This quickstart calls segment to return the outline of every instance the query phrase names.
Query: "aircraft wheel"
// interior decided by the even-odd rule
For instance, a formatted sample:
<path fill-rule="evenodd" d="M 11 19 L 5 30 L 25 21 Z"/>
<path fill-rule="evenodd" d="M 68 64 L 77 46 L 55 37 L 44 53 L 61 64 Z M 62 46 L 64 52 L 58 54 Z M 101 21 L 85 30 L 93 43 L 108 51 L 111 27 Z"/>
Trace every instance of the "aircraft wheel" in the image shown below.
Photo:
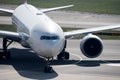
<path fill-rule="evenodd" d="M 65 56 L 64 54 L 66 60 L 67 60 L 71 57 L 70 56 L 68 52 L 65 52 Z"/>
<path fill-rule="evenodd" d="M 61 52 L 57 57 L 58 60 L 63 60 L 63 54 Z"/>
<path fill-rule="evenodd" d="M 63 60 L 63 59 L 67 60 L 71 57 L 70 56 L 68 52 L 64 52 L 60 53 L 57 57 L 58 60 Z"/>
<path fill-rule="evenodd" d="M 51 67 L 45 66 L 44 71 L 46 73 L 52 73 L 53 72 L 53 68 Z"/>
<path fill-rule="evenodd" d="M 1 51 L 0 53 L 0 59 L 4 58 L 3 57 L 3 53 Z"/>
<path fill-rule="evenodd" d="M 11 54 L 9 50 L 5 55 L 5 57 L 7 60 L 11 58 Z"/>

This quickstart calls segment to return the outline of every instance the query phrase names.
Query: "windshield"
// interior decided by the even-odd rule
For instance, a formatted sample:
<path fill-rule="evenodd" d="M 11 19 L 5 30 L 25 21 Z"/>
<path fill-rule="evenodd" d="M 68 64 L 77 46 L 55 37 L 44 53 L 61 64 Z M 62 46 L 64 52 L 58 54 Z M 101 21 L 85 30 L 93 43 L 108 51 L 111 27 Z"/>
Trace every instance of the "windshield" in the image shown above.
<path fill-rule="evenodd" d="M 57 36 L 46 36 L 44 35 L 40 37 L 40 40 L 56 40 L 60 38 Z"/>

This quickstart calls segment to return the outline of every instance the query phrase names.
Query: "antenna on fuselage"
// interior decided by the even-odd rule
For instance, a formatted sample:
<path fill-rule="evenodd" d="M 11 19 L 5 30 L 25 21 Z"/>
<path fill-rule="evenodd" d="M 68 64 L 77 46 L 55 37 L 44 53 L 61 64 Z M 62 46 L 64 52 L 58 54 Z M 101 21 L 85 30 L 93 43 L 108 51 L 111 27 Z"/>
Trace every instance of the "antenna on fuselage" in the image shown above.
<path fill-rule="evenodd" d="M 23 3 L 26 4 L 27 4 L 27 0 L 23 0 Z"/>

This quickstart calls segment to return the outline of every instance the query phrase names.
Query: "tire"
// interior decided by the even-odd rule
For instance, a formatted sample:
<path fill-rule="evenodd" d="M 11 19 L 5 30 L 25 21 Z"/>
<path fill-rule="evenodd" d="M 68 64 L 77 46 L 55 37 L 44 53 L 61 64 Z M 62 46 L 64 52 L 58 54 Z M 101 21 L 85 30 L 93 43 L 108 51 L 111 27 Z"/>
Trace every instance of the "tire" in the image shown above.
<path fill-rule="evenodd" d="M 63 54 L 61 52 L 57 57 L 58 60 L 63 60 Z"/>
<path fill-rule="evenodd" d="M 44 71 L 46 73 L 52 73 L 53 72 L 53 68 L 51 67 L 45 66 Z"/>
<path fill-rule="evenodd" d="M 64 53 L 60 53 L 57 57 L 58 60 L 64 60 L 64 59 L 68 60 L 70 57 L 69 53 L 67 52 L 62 52 Z"/>
<path fill-rule="evenodd" d="M 70 56 L 68 52 L 65 52 L 64 55 L 65 55 L 65 59 L 67 60 L 71 57 Z"/>
<path fill-rule="evenodd" d="M 48 72 L 51 73 L 53 72 L 53 68 L 52 67 L 48 67 Z"/>
<path fill-rule="evenodd" d="M 11 53 L 8 51 L 9 52 L 5 53 L 5 57 L 8 61 L 11 57 Z"/>
<path fill-rule="evenodd" d="M 0 53 L 0 59 L 4 58 L 3 57 L 3 53 L 1 51 Z"/>
<path fill-rule="evenodd" d="M 48 69 L 46 65 L 44 68 L 44 72 L 47 73 L 48 71 Z"/>

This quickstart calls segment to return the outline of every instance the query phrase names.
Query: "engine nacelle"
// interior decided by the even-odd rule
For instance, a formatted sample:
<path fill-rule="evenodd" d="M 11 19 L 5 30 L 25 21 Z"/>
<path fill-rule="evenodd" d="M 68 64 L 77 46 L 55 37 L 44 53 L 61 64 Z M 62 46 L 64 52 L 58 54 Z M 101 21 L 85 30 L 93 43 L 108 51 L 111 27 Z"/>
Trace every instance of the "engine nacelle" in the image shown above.
<path fill-rule="evenodd" d="M 28 39 L 28 35 L 24 33 L 20 33 L 21 38 L 21 42 L 20 43 L 23 47 L 28 48 L 30 48 L 30 46 L 27 41 Z"/>
<path fill-rule="evenodd" d="M 80 48 L 82 52 L 85 56 L 89 58 L 93 58 L 97 57 L 102 53 L 103 49 L 103 44 L 101 39 L 97 36 L 92 34 L 89 34 L 83 38 L 80 45 Z"/>
<path fill-rule="evenodd" d="M 30 45 L 25 41 L 21 41 L 21 45 L 26 48 L 30 48 Z"/>

